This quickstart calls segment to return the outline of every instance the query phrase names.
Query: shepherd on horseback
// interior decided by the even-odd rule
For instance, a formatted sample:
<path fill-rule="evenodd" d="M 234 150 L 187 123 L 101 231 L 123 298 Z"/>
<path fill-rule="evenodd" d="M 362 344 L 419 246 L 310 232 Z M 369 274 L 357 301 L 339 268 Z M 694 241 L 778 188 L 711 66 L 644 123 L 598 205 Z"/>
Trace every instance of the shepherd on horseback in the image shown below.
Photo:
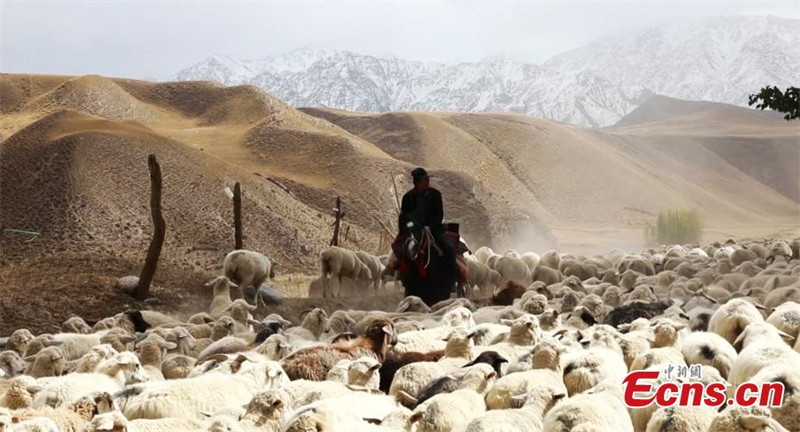
<path fill-rule="evenodd" d="M 411 172 L 414 187 L 403 195 L 401 205 L 401 213 L 423 227 L 431 234 L 436 244 L 443 254 L 445 273 L 450 281 L 457 281 L 457 271 L 454 246 L 445 234 L 445 228 L 443 224 L 443 202 L 441 192 L 430 186 L 430 176 L 424 168 L 418 167 Z"/>
<path fill-rule="evenodd" d="M 399 218 L 399 233 L 392 246 L 393 252 L 398 260 L 396 265 L 407 296 L 412 295 L 417 296 L 427 303 L 431 304 L 449 298 L 450 292 L 454 290 L 459 279 L 459 269 L 456 263 L 456 251 L 452 240 L 448 236 L 458 239 L 457 224 L 452 224 L 455 228 L 455 233 L 447 233 L 447 228 L 443 222 L 443 204 L 441 192 L 430 186 L 430 177 L 424 168 L 416 168 L 411 173 L 414 187 L 403 195 Z"/>

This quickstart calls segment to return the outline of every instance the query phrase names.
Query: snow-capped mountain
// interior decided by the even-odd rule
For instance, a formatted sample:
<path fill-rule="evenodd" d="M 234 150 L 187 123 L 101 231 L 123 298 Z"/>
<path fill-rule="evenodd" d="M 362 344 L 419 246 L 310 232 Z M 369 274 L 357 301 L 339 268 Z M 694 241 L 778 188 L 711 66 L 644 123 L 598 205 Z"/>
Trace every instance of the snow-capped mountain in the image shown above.
<path fill-rule="evenodd" d="M 611 126 L 653 93 L 691 100 L 705 100 L 745 105 L 749 94 L 768 84 L 783 87 L 800 83 L 800 22 L 783 18 L 734 16 L 704 18 L 667 24 L 603 40 L 557 55 L 541 65 L 495 56 L 473 63 L 447 64 L 378 57 L 343 51 L 326 51 L 304 48 L 281 55 L 246 62 L 217 54 L 177 74 L 177 80 L 214 80 L 228 85 L 251 84 L 259 86 L 295 106 L 327 107 L 366 112 L 411 111 L 512 112 L 594 127 Z"/>
<path fill-rule="evenodd" d="M 591 71 L 618 84 L 642 86 L 656 93 L 682 99 L 714 101 L 746 106 L 748 95 L 767 85 L 787 86 L 800 84 L 800 21 L 775 17 L 738 16 L 734 17 L 712 17 L 678 22 L 596 42 L 555 56 L 544 63 L 542 67 L 568 74 Z"/>

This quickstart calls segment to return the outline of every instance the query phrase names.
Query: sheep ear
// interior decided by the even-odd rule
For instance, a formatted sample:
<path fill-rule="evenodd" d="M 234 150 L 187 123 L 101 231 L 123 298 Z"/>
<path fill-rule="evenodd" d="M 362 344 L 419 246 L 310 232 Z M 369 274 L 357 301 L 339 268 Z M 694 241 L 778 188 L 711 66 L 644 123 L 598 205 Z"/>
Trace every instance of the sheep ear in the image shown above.
<path fill-rule="evenodd" d="M 745 415 L 740 418 L 739 422 L 742 427 L 747 430 L 758 430 L 762 429 L 769 424 L 769 419 L 765 417 L 761 416 L 751 415 Z"/>
<path fill-rule="evenodd" d="M 241 354 L 231 363 L 231 370 L 235 373 L 236 373 L 240 370 L 242 365 L 244 362 L 249 360 L 245 355 Z"/>
<path fill-rule="evenodd" d="M 131 336 L 119 336 L 119 341 L 125 344 L 131 343 L 135 341 L 136 339 L 135 337 Z"/>
<path fill-rule="evenodd" d="M 26 391 L 32 394 L 36 394 L 37 393 L 44 389 L 44 385 L 39 383 L 32 383 L 32 384 L 26 387 Z"/>
<path fill-rule="evenodd" d="M 257 308 L 258 307 L 254 305 L 250 305 L 248 304 L 247 306 L 248 310 L 253 311 L 255 311 Z"/>
<path fill-rule="evenodd" d="M 248 318 L 247 321 L 248 324 L 251 325 L 255 326 L 263 324 L 261 322 L 256 320 L 252 318 Z"/>
<path fill-rule="evenodd" d="M 558 393 L 553 395 L 553 400 L 555 401 L 559 401 L 567 397 L 568 396 L 564 393 Z"/>
<path fill-rule="evenodd" d="M 524 394 L 520 395 L 516 395 L 511 397 L 512 406 L 519 407 L 521 407 L 525 402 L 527 398 L 528 397 Z"/>
<path fill-rule="evenodd" d="M 514 322 L 511 320 L 506 319 L 502 319 L 500 320 L 501 324 L 511 327 L 509 326 L 512 326 Z"/>
<path fill-rule="evenodd" d="M 788 334 L 780 330 L 777 330 L 778 334 L 785 340 L 789 343 L 791 344 L 792 343 L 795 341 L 795 337 Z"/>
<path fill-rule="evenodd" d="M 424 415 L 424 411 L 418 411 L 410 416 L 407 423 L 411 424 L 415 423 L 422 419 Z"/>
<path fill-rule="evenodd" d="M 126 355 L 127 356 L 119 356 L 116 361 L 117 364 L 122 365 L 127 365 L 131 363 L 132 362 L 130 357 Z"/>
<path fill-rule="evenodd" d="M 738 351 L 740 351 L 743 347 L 743 342 L 745 338 L 745 332 L 742 332 L 735 340 L 733 344 L 732 344 L 734 348 Z"/>
<path fill-rule="evenodd" d="M 163 349 L 171 350 L 177 348 L 177 344 L 170 342 L 164 342 L 159 344 L 159 346 Z"/>
<path fill-rule="evenodd" d="M 382 329 L 387 335 L 392 336 L 394 332 L 393 333 L 393 329 L 390 326 L 386 325 L 385 324 L 382 328 Z"/>
<path fill-rule="evenodd" d="M 232 288 L 239 288 L 239 285 L 231 281 L 229 281 L 228 284 L 229 287 Z"/>

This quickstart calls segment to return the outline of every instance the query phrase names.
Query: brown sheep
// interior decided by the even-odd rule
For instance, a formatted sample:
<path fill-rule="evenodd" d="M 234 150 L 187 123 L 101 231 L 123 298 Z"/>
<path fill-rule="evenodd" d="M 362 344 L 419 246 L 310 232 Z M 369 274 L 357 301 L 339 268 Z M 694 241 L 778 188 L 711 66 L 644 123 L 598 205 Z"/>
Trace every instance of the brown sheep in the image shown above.
<path fill-rule="evenodd" d="M 525 293 L 526 289 L 524 286 L 514 281 L 511 280 L 504 283 L 500 288 L 495 290 L 492 299 L 492 305 L 501 305 L 505 306 L 512 305 L 514 300 L 521 297 Z"/>
<path fill-rule="evenodd" d="M 340 361 L 345 359 L 354 360 L 364 356 L 371 356 L 382 362 L 389 346 L 396 343 L 396 334 L 391 320 L 387 318 L 381 318 L 370 324 L 363 335 L 349 341 L 343 341 L 323 346 L 310 347 L 296 351 L 282 360 L 281 365 L 291 380 L 302 379 L 317 381 L 325 380 L 329 371 Z"/>

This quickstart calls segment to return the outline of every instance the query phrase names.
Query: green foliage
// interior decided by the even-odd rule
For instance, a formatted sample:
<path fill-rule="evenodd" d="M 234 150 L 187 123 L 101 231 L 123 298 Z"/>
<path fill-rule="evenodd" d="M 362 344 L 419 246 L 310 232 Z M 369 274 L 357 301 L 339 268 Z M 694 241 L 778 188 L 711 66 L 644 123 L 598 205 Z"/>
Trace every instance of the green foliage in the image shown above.
<path fill-rule="evenodd" d="M 670 210 L 659 213 L 657 219 L 655 226 L 649 225 L 645 227 L 645 238 L 649 244 L 699 244 L 701 239 L 702 231 L 704 223 L 701 214 L 694 210 L 682 209 L 680 210 Z"/>
<path fill-rule="evenodd" d="M 749 106 L 756 104 L 757 109 L 763 110 L 766 108 L 786 114 L 784 117 L 787 121 L 790 120 L 800 118 L 800 90 L 796 87 L 788 87 L 785 93 L 776 87 L 766 86 L 757 94 L 749 96 Z"/>

